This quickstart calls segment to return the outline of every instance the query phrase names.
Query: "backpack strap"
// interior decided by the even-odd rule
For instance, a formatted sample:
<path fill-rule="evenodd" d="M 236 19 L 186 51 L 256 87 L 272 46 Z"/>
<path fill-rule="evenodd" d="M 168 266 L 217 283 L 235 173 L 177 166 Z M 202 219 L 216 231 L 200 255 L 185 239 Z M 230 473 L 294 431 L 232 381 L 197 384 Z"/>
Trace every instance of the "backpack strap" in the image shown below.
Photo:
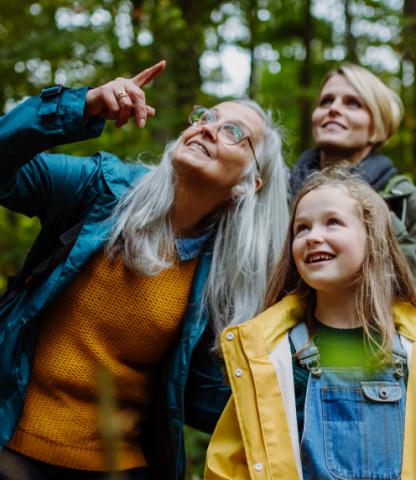
<path fill-rule="evenodd" d="M 400 175 L 395 175 L 390 178 L 384 188 L 379 192 L 382 197 L 387 199 L 391 197 L 407 196 L 416 191 L 416 188 L 409 176 L 402 174 L 398 174 Z"/>
<path fill-rule="evenodd" d="M 407 212 L 407 200 L 409 196 L 416 192 L 416 187 L 410 178 L 406 175 L 400 174 L 402 175 L 395 175 L 391 177 L 384 188 L 379 193 L 389 206 L 395 213 L 400 220 L 405 223 Z"/>

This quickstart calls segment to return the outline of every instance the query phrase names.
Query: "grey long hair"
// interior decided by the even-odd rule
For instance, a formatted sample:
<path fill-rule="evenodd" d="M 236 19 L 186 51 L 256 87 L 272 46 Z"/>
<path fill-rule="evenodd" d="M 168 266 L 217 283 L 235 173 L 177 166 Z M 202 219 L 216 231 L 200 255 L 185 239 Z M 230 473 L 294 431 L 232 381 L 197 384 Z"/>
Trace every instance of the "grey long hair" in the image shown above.
<path fill-rule="evenodd" d="M 256 102 L 248 100 L 238 101 L 258 112 L 264 123 L 263 138 L 255 147 L 260 169 L 258 173 L 254 161 L 250 163 L 241 182 L 233 190 L 233 201 L 226 205 L 220 213 L 213 248 L 212 264 L 204 294 L 205 303 L 209 310 L 213 327 L 217 337 L 225 326 L 239 323 L 253 317 L 264 309 L 266 292 L 282 246 L 288 222 L 287 173 L 282 157 L 281 134 L 274 125 L 270 114 L 263 111 Z M 169 215 L 174 201 L 175 182 L 171 159 L 172 153 L 177 141 L 167 145 L 160 164 L 152 168 L 119 202 L 113 213 L 114 226 L 107 244 L 107 252 L 112 256 L 121 253 L 127 266 L 134 271 L 146 275 L 154 275 L 171 266 L 174 255 L 174 237 Z M 256 193 L 255 175 L 259 175 L 263 181 L 262 188 Z"/>

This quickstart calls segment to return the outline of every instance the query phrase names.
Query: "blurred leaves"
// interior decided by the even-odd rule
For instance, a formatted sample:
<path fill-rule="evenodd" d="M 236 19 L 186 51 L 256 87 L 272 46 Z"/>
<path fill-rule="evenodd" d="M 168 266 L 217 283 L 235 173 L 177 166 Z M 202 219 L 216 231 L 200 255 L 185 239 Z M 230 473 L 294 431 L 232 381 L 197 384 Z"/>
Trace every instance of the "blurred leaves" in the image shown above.
<path fill-rule="evenodd" d="M 186 426 L 185 429 L 185 435 L 186 443 L 185 441 L 187 464 L 187 480 L 203 480 L 203 472 L 205 453 L 209 443 L 210 435 L 209 435 Z"/>
<path fill-rule="evenodd" d="M 17 214 L 0 207 L 0 291 L 4 289 L 6 285 L 6 277 L 15 275 L 18 267 L 29 250 L 38 229 L 39 222 L 35 219 L 30 219 L 22 215 Z"/>

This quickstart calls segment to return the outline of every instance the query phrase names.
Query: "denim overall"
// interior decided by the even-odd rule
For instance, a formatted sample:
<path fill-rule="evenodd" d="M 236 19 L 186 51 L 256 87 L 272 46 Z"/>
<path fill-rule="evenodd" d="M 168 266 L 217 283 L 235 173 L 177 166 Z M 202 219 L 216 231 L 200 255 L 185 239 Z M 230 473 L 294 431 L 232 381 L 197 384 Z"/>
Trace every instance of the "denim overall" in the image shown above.
<path fill-rule="evenodd" d="M 393 358 L 392 365 L 379 370 L 370 370 L 362 367 L 334 368 L 320 368 L 320 354 L 313 341 L 308 345 L 308 332 L 305 323 L 300 323 L 291 331 L 290 336 L 297 352 L 308 346 L 299 357 L 300 365 L 310 371 L 307 387 L 304 415 L 304 428 L 300 446 L 304 480 L 342 479 L 341 480 L 399 479 L 401 474 L 404 426 L 406 388 L 403 376 L 403 367 L 406 363 L 406 354 L 396 333 L 393 340 Z"/>

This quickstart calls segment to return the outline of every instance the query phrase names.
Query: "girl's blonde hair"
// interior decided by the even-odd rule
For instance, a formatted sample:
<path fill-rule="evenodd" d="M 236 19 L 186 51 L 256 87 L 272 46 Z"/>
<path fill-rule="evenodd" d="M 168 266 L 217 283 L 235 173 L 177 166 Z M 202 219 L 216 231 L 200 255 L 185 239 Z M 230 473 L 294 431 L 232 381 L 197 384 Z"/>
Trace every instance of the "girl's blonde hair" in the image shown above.
<path fill-rule="evenodd" d="M 329 167 L 313 174 L 300 191 L 295 200 L 288 230 L 278 266 L 274 274 L 266 300 L 268 307 L 289 293 L 297 293 L 303 298 L 307 307 L 306 321 L 310 332 L 314 332 L 312 319 L 316 302 L 315 290 L 305 283 L 297 271 L 292 252 L 294 236 L 293 229 L 297 208 L 301 199 L 314 190 L 327 185 L 343 189 L 356 201 L 358 213 L 365 226 L 367 234 L 367 246 L 361 268 L 358 273 L 356 281 L 359 286 L 356 301 L 356 315 L 364 329 L 365 335 L 372 350 L 380 352 L 386 357 L 391 351 L 394 328 L 391 309 L 393 303 L 400 301 L 409 302 L 416 306 L 416 296 L 412 281 L 412 275 L 407 262 L 398 245 L 390 219 L 390 212 L 384 200 L 365 182 L 351 175 L 342 167 Z"/>
<path fill-rule="evenodd" d="M 376 76 L 368 70 L 355 64 L 345 63 L 328 73 L 324 78 L 321 85 L 321 90 L 328 80 L 335 75 L 343 75 L 352 86 L 358 93 L 368 108 L 372 117 L 373 127 L 373 133 L 369 141 L 376 146 L 380 146 L 396 133 L 402 119 L 404 111 L 403 103 L 400 98 L 393 90 L 388 87 Z"/>

